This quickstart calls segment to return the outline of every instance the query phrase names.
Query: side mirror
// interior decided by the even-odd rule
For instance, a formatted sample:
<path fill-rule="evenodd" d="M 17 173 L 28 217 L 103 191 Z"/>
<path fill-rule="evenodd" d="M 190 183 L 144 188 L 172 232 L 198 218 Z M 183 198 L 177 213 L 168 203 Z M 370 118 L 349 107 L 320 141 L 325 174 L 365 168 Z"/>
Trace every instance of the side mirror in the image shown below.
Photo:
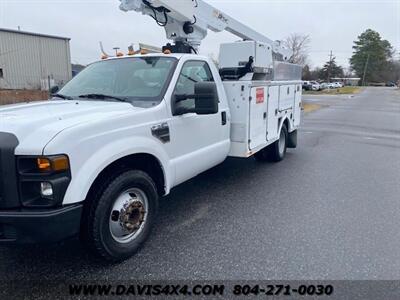
<path fill-rule="evenodd" d="M 175 103 L 183 102 L 189 99 L 195 99 L 195 104 L 194 108 L 175 108 L 173 112 L 174 115 L 183 115 L 189 113 L 195 113 L 199 115 L 207 115 L 214 114 L 218 113 L 218 107 L 219 101 L 217 87 L 215 82 L 200 82 L 195 84 L 195 95 L 181 94 L 174 95 L 174 99 Z"/>
<path fill-rule="evenodd" d="M 50 94 L 53 95 L 57 93 L 60 89 L 59 86 L 56 85 L 56 86 L 51 87 L 50 90 Z"/>
<path fill-rule="evenodd" d="M 219 103 L 217 87 L 215 82 L 200 82 L 195 84 L 195 113 L 199 115 L 205 115 L 214 114 L 218 113 L 218 105 Z"/>

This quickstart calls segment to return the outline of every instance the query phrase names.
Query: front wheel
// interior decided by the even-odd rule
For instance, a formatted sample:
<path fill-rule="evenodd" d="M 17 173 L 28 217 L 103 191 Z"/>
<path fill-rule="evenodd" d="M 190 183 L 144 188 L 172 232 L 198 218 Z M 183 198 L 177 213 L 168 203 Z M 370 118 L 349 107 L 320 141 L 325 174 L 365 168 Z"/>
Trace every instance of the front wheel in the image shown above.
<path fill-rule="evenodd" d="M 158 205 L 158 196 L 155 184 L 151 178 L 145 173 L 138 170 L 125 172 L 117 177 L 103 188 L 94 199 L 88 199 L 90 204 L 88 216 L 84 223 L 87 224 L 85 229 L 84 241 L 94 253 L 109 261 L 122 261 L 132 256 L 146 240 L 149 235 L 156 216 Z"/>

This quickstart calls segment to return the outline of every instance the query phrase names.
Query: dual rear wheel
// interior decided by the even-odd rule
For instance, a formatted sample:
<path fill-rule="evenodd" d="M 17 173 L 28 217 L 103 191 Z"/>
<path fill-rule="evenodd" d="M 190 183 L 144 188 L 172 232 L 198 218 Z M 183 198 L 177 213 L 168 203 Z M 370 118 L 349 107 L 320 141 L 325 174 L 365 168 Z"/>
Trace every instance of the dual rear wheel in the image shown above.
<path fill-rule="evenodd" d="M 254 155 L 255 159 L 262 162 L 267 161 L 278 162 L 282 161 L 285 157 L 287 151 L 288 145 L 287 146 L 289 134 L 288 130 L 285 124 L 283 124 L 280 134 L 279 139 L 275 142 L 269 146 L 261 150 Z"/>

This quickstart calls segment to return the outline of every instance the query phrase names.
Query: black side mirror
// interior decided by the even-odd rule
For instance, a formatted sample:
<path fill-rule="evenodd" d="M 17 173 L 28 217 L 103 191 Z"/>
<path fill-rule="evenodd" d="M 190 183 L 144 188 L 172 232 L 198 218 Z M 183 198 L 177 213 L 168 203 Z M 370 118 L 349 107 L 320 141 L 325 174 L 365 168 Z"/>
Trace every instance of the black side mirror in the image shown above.
<path fill-rule="evenodd" d="M 51 87 L 50 90 L 50 94 L 53 95 L 57 93 L 60 89 L 59 86 L 56 85 L 56 86 Z"/>
<path fill-rule="evenodd" d="M 195 113 L 201 115 L 205 115 L 214 114 L 218 113 L 218 105 L 219 103 L 217 87 L 215 82 L 200 82 L 195 84 Z"/>
<path fill-rule="evenodd" d="M 195 113 L 199 115 L 205 115 L 214 114 L 218 113 L 218 107 L 219 101 L 217 87 L 215 82 L 200 82 L 195 84 L 195 95 L 181 94 L 174 95 L 174 99 L 175 103 L 183 102 L 189 99 L 195 99 L 195 107 L 190 109 L 184 108 L 174 108 L 173 115 L 181 115 L 189 113 Z"/>

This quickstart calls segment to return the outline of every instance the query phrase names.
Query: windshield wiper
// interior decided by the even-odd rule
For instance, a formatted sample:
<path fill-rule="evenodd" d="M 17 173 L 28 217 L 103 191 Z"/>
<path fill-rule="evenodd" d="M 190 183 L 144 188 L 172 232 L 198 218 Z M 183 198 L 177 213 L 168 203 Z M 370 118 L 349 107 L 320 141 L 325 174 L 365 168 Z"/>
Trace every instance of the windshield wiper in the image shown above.
<path fill-rule="evenodd" d="M 127 102 L 127 99 L 114 96 L 102 94 L 97 94 L 93 93 L 93 94 L 80 95 L 79 98 L 97 99 L 113 99 L 122 102 Z"/>
<path fill-rule="evenodd" d="M 56 97 L 66 100 L 73 100 L 73 99 L 72 97 L 60 94 L 55 94 L 51 96 Z"/>

